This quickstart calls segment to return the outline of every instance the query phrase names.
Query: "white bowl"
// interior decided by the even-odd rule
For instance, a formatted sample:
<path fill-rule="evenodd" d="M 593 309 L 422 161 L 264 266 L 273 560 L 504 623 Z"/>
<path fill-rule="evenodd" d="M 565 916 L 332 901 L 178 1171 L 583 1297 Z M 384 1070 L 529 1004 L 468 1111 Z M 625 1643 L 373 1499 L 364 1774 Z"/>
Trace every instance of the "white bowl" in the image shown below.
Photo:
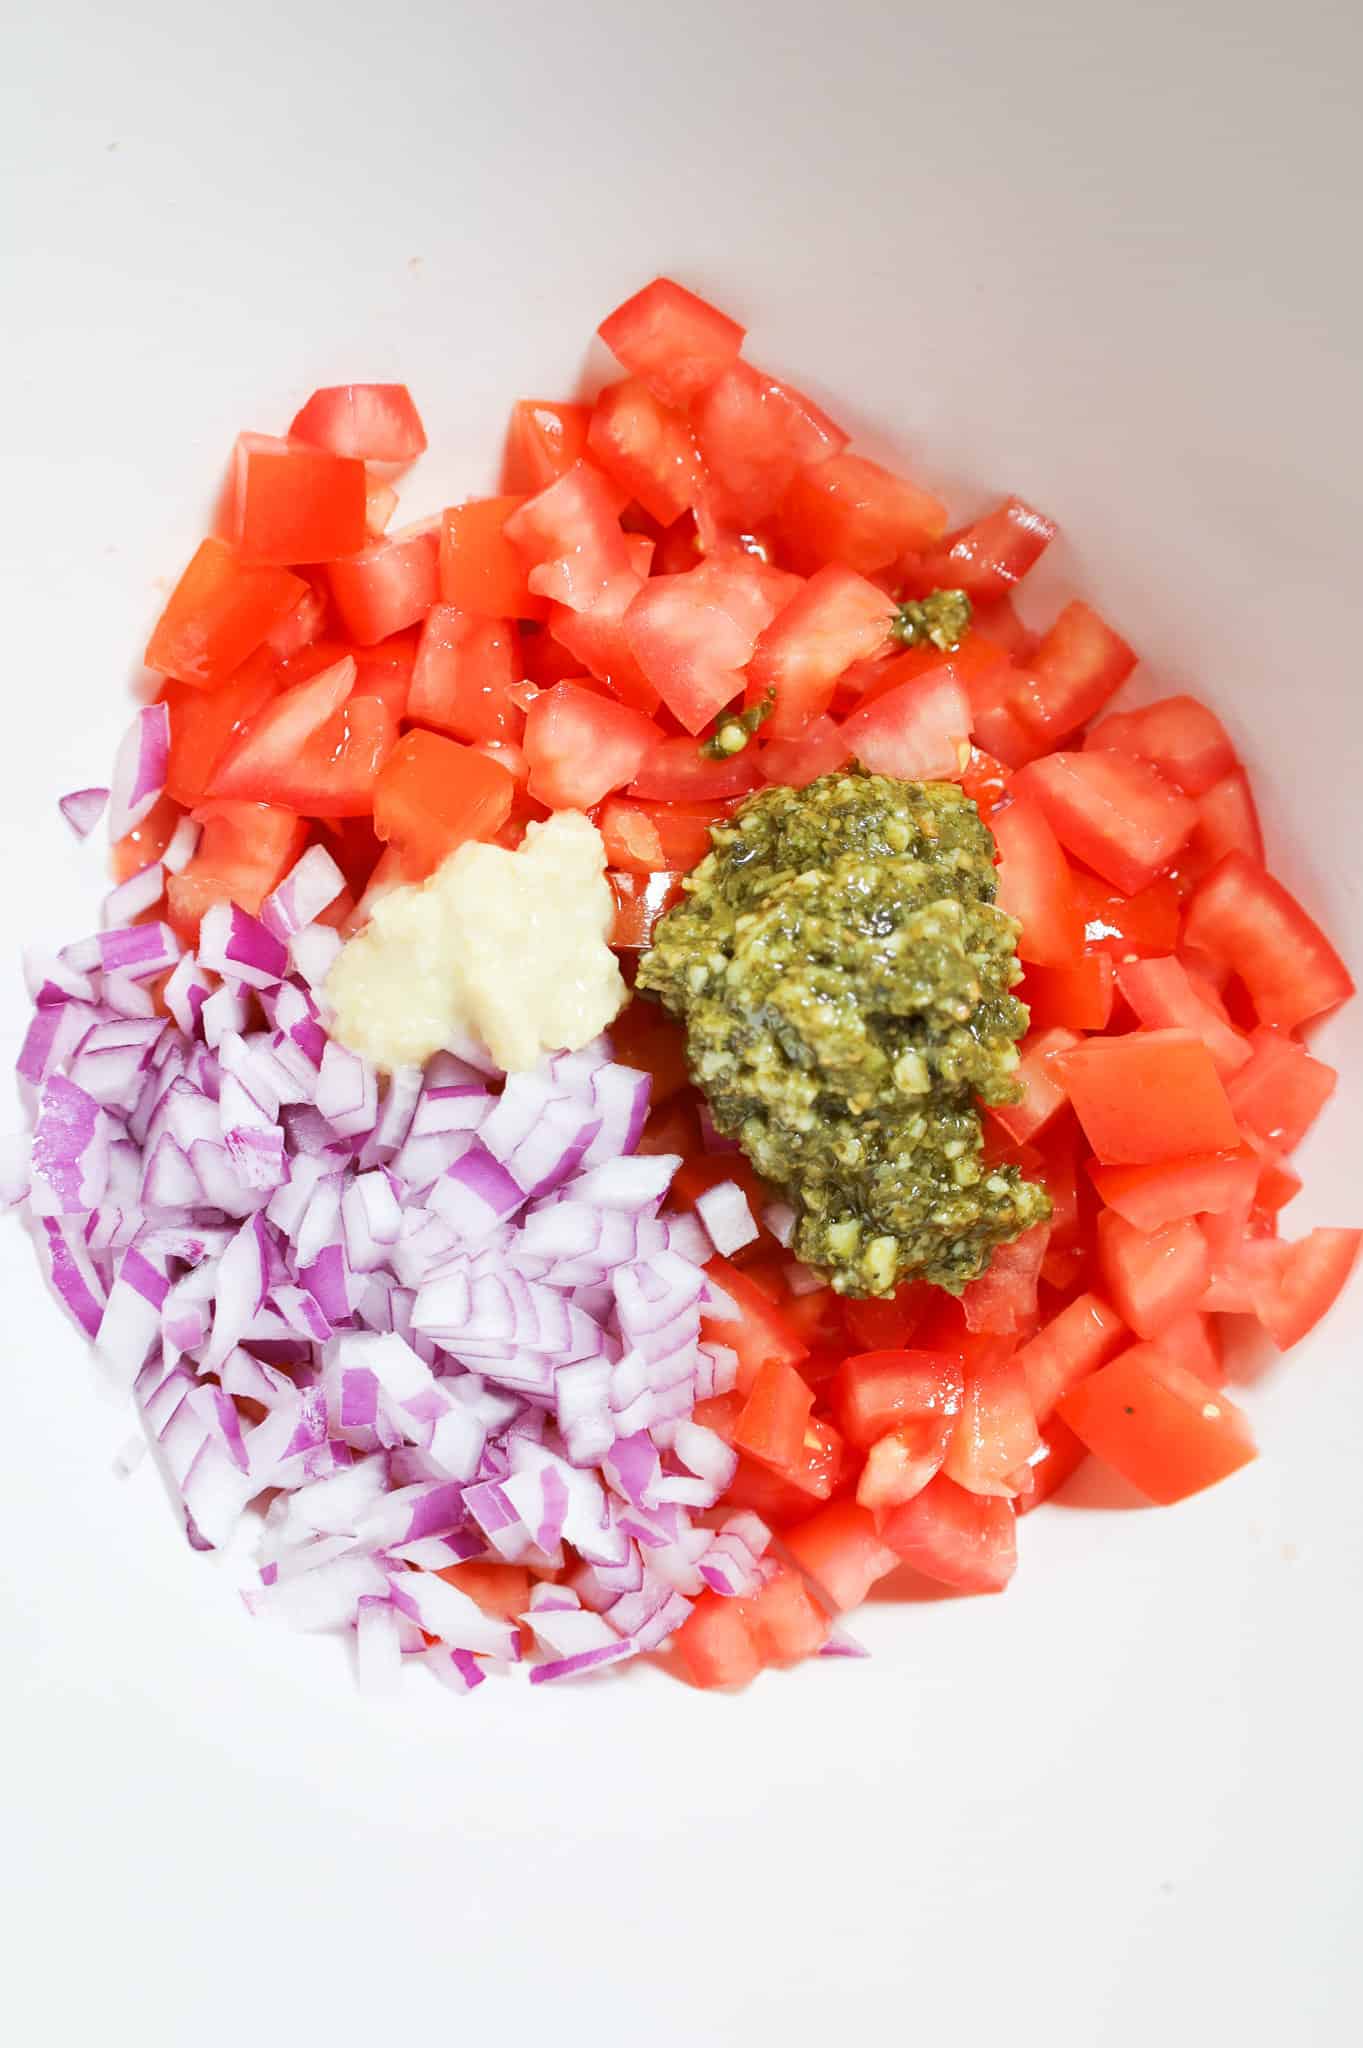
<path fill-rule="evenodd" d="M 411 383 L 433 441 L 404 501 L 414 515 L 490 478 L 509 401 L 572 387 L 597 318 L 660 268 L 709 293 L 750 325 L 752 355 L 831 400 L 861 439 L 971 506 L 1017 488 L 1063 522 L 1032 609 L 1073 587 L 1092 597 L 1145 655 L 1139 686 L 1204 691 L 1258 775 L 1273 862 L 1357 960 L 1363 955 L 1358 849 L 1361 302 L 1354 248 L 1359 15 L 1336 4 L 1155 7 L 846 4 L 414 6 L 101 9 L 67 0 L 12 38 L 4 149 L 23 203 L 6 344 L 6 962 L 20 941 L 85 929 L 100 885 L 55 814 L 58 791 L 104 777 L 143 632 L 197 535 L 237 428 L 279 430 L 314 384 L 377 376 Z M 250 1623 L 225 1572 L 184 1548 L 149 1471 L 120 1483 L 110 1467 L 130 1423 L 93 1400 L 88 1367 L 11 1228 L 0 1237 L 8 1340 L 0 1511 L 6 1543 L 8 2003 L 16 2041 L 67 2044 L 99 2028 L 150 2044 L 367 2043 L 398 2031 L 564 2042 L 751 2043 L 932 2032 L 953 2042 L 1356 2041 L 1363 2003 L 1356 1941 L 1360 1776 L 1353 1648 L 1363 1576 L 1358 1287 L 1313 1338 L 1247 1395 L 1264 1456 L 1223 1488 L 1161 1513 L 1106 1509 L 1092 1481 L 1023 1527 L 1023 1569 L 1006 1598 L 872 1605 L 861 1626 L 874 1660 L 767 1679 L 738 1700 L 701 1697 L 650 1672 L 541 1697 L 508 1685 L 463 1704 L 414 1683 L 396 1706 L 357 1698 L 339 1650 Z M 1356 1221 L 1363 1122 L 1363 1013 L 1356 1005 L 1320 1034 L 1342 1088 L 1309 1150 L 1302 1223 Z M 4 968 L 6 1049 L 23 1024 L 17 970 Z"/>

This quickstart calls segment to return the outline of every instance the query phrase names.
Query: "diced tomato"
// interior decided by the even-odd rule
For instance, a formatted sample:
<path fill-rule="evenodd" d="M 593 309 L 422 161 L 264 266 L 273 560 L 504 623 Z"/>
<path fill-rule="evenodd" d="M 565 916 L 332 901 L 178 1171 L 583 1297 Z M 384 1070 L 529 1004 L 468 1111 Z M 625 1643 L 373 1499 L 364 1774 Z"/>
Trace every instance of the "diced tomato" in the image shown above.
<path fill-rule="evenodd" d="M 250 663 L 228 681 L 207 692 L 178 682 L 168 683 L 162 695 L 170 716 L 170 745 L 166 784 L 169 795 L 189 809 L 203 801 L 218 763 L 238 741 L 277 689 L 273 666 L 267 659 Z"/>
<path fill-rule="evenodd" d="M 1291 1243 L 1265 1242 L 1259 1262 L 1251 1274 L 1250 1286 L 1254 1311 L 1279 1350 L 1285 1350 L 1305 1338 L 1333 1304 L 1355 1266 L 1363 1236 L 1362 1230 L 1317 1228 L 1302 1239 Z"/>
<path fill-rule="evenodd" d="M 354 696 L 375 696 L 383 701 L 395 718 L 401 720 L 409 715 L 409 699 L 419 640 L 416 630 L 409 629 L 393 634 L 370 646 L 353 649 L 357 672 Z M 287 681 L 294 665 L 290 662 L 281 665 L 281 676 Z"/>
<path fill-rule="evenodd" d="M 256 803 L 215 802 L 202 805 L 193 813 L 202 830 L 196 852 L 184 869 L 168 878 L 166 892 L 171 924 L 186 945 L 196 945 L 200 918 L 214 903 L 231 900 L 253 915 L 302 854 L 307 834 L 306 824 L 291 811 Z"/>
<path fill-rule="evenodd" d="M 964 688 L 972 706 L 991 699 L 1009 672 L 1005 651 L 973 630 L 961 644 L 946 654 L 929 643 L 910 647 L 889 658 L 856 664 L 840 679 L 837 696 L 838 707 L 851 711 L 866 708 L 908 681 L 950 675 Z"/>
<path fill-rule="evenodd" d="M 514 1621 L 530 1607 L 531 1576 L 525 1566 L 475 1559 L 439 1569 L 434 1575 L 470 1596 L 485 1613 L 502 1620 Z"/>
<path fill-rule="evenodd" d="M 794 1366 L 773 1359 L 760 1366 L 734 1430 L 733 1446 L 779 1472 L 786 1473 L 799 1462 L 815 1395 Z"/>
<path fill-rule="evenodd" d="M 664 404 L 685 408 L 737 359 L 746 331 L 712 305 L 666 277 L 659 277 L 616 309 L 600 325 L 597 333 L 629 373 L 642 379 Z"/>
<path fill-rule="evenodd" d="M 1061 1310 L 1015 1354 L 1036 1420 L 1044 1428 L 1060 1398 L 1084 1376 L 1106 1362 L 1126 1339 L 1126 1330 L 1118 1314 L 1098 1295 L 1086 1291 Z"/>
<path fill-rule="evenodd" d="M 1060 1403 L 1060 1414 L 1088 1448 L 1154 1501 L 1172 1504 L 1230 1475 L 1257 1455 L 1247 1417 L 1223 1395 L 1209 1389 L 1206 1381 L 1151 1343 L 1136 1344 L 1075 1386 Z"/>
<path fill-rule="evenodd" d="M 916 567 L 923 594 L 935 588 L 962 588 L 976 605 L 992 605 L 1003 599 L 1037 561 L 1056 533 L 1056 524 L 1017 497 L 1010 497 L 1001 507 L 944 538 L 939 548 L 929 551 Z"/>
<path fill-rule="evenodd" d="M 619 487 L 583 458 L 542 491 L 524 501 L 506 520 L 505 535 L 526 566 L 529 591 L 543 600 L 558 602 L 575 611 L 590 610 L 614 578 L 633 570 L 630 548 L 618 521 L 625 502 Z"/>
<path fill-rule="evenodd" d="M 601 680 L 618 700 L 651 715 L 660 703 L 659 693 L 643 672 L 629 646 L 624 621 L 635 598 L 645 586 L 645 579 L 631 570 L 612 578 L 590 611 L 575 612 L 560 604 L 550 606 L 550 628 L 554 643 L 571 652 L 578 664 L 564 675 L 587 672 Z M 541 681 L 559 680 L 563 677 L 535 678 Z"/>
<path fill-rule="evenodd" d="M 925 1576 L 962 1592 L 995 1592 L 1003 1590 L 1016 1568 L 1016 1532 L 1014 1511 L 1009 1499 L 973 1492 L 960 1486 L 943 1470 L 917 1495 L 882 1518 L 880 1532 L 886 1546 L 900 1559 Z"/>
<path fill-rule="evenodd" d="M 210 538 L 202 542 L 176 585 L 152 633 L 145 655 L 146 666 L 184 684 L 207 689 L 224 683 L 308 595 L 309 585 L 283 567 L 245 567 L 232 547 L 223 540 Z"/>
<path fill-rule="evenodd" d="M 1222 1214 L 1249 1207 L 1260 1175 L 1259 1160 L 1246 1148 L 1185 1157 L 1154 1165 L 1103 1165 L 1090 1160 L 1089 1172 L 1104 1204 L 1138 1231 L 1156 1232 L 1181 1218 L 1208 1213 Z"/>
<path fill-rule="evenodd" d="M 526 719 L 513 689 L 520 679 L 519 640 L 514 621 L 465 613 L 452 604 L 433 603 L 423 626 L 412 675 L 406 715 L 413 721 L 466 741 L 519 740 Z"/>
<path fill-rule="evenodd" d="M 1176 1319 L 1161 1332 L 1158 1342 L 1161 1351 L 1211 1386 L 1220 1387 L 1226 1382 L 1221 1345 L 1214 1320 L 1210 1315 L 1193 1312 Z"/>
<path fill-rule="evenodd" d="M 250 566 L 329 562 L 358 552 L 366 546 L 366 474 L 363 461 L 295 443 L 249 434 L 239 437 L 234 457 L 232 534 L 241 562 Z"/>
<path fill-rule="evenodd" d="M 616 1060 L 651 1076 L 650 1102 L 654 1109 L 690 1084 L 684 1029 L 654 1001 L 635 997 L 609 1026 Z"/>
<path fill-rule="evenodd" d="M 1052 1064 L 1059 1083 L 1066 1091 L 1092 1148 L 1104 1164 L 1153 1164 L 1194 1154 L 1236 1149 L 1239 1135 L 1223 1083 L 1205 1045 L 1189 1031 L 1160 1030 L 1115 1037 L 1094 1037 L 1056 1056 Z"/>
<path fill-rule="evenodd" d="M 406 464 L 425 451 L 428 438 L 407 386 L 399 384 L 363 384 L 323 388 L 315 391 L 291 423 L 288 436 L 339 455 L 369 462 Z"/>
<path fill-rule="evenodd" d="M 660 870 L 689 871 L 711 850 L 710 827 L 724 816 L 722 808 L 712 805 L 660 805 L 612 797 L 603 804 L 597 821 L 610 867 L 642 876 Z"/>
<path fill-rule="evenodd" d="M 1185 941 L 1242 977 L 1261 1022 L 1290 1029 L 1336 1006 L 1356 992 L 1352 976 L 1325 935 L 1282 884 L 1242 853 L 1231 853 L 1198 888 L 1188 909 Z"/>
<path fill-rule="evenodd" d="M 412 877 L 429 874 L 455 849 L 465 841 L 490 839 L 508 820 L 516 786 L 506 769 L 477 750 L 430 731 L 412 730 L 399 741 L 377 779 L 373 794 L 374 828 L 379 838 L 398 849 Z"/>
<path fill-rule="evenodd" d="M 943 1472 L 970 1492 L 1011 1498 L 1019 1488 L 1015 1476 L 1039 1446 L 1029 1393 L 1016 1353 L 1005 1339 L 978 1344 L 966 1362 L 962 1406 L 943 1464 Z"/>
<path fill-rule="evenodd" d="M 791 1329 L 789 1323 L 754 1281 L 726 1260 L 718 1256 L 707 1263 L 707 1274 L 738 1311 L 736 1318 L 711 1306 L 702 1315 L 702 1341 L 727 1347 L 737 1354 L 739 1362 L 738 1388 L 745 1394 L 750 1391 L 761 1367 L 769 1362 L 797 1365 L 807 1354 L 807 1346 Z"/>
<path fill-rule="evenodd" d="M 1110 714 L 1090 730 L 1085 741 L 1085 750 L 1105 749 L 1128 753 L 1150 762 L 1189 797 L 1199 798 L 1235 769 L 1235 754 L 1229 737 L 1217 716 L 1196 698 L 1180 694 L 1128 712 Z"/>
<path fill-rule="evenodd" d="M 720 517 L 739 530 L 750 531 L 774 511 L 799 469 L 840 452 L 847 444 L 847 435 L 804 394 L 743 361 L 734 361 L 713 381 L 695 403 L 692 415 L 704 463 L 715 485 L 715 504 Z"/>
<path fill-rule="evenodd" d="M 864 1450 L 897 1427 L 931 1417 L 941 1424 L 944 1442 L 960 1410 L 963 1381 L 963 1357 L 953 1353 L 896 1349 L 864 1353 L 845 1359 L 837 1372 L 830 1397 L 841 1433 L 854 1448 Z"/>
<path fill-rule="evenodd" d="M 1024 1143 L 1041 1131 L 1064 1106 L 1067 1094 L 1055 1065 L 1058 1058 L 1079 1043 L 1077 1033 L 1063 1028 L 1053 1028 L 1035 1034 L 1023 1041 L 1015 1077 L 1022 1089 L 1022 1098 L 1017 1104 L 992 1105 L 989 1113 L 1016 1143 Z"/>
<path fill-rule="evenodd" d="M 1285 1155 L 1252 1131 L 1246 1131 L 1247 1148 L 1254 1154 L 1258 1164 L 1258 1178 L 1253 1197 L 1253 1210 L 1274 1216 L 1300 1192 L 1303 1184 L 1301 1177 L 1289 1164 Z"/>
<path fill-rule="evenodd" d="M 816 1582 L 836 1610 L 845 1611 L 860 1604 L 873 1584 L 898 1566 L 898 1553 L 880 1540 L 872 1512 L 852 1501 L 832 1503 L 786 1534 L 786 1547 L 797 1564 Z"/>
<path fill-rule="evenodd" d="M 671 713 L 691 734 L 698 734 L 744 687 L 744 672 L 763 631 L 777 611 L 759 566 L 749 557 L 737 552 L 707 559 L 682 575 L 653 577 L 641 587 L 624 617 L 624 636 L 630 652 Z"/>
<path fill-rule="evenodd" d="M 1114 963 L 1107 953 L 1082 954 L 1063 965 L 1048 966 L 1029 964 L 1023 982 L 1014 993 L 1028 1006 L 1032 1032 L 1042 1032 L 1058 1027 L 1071 1031 L 1104 1031 L 1111 1020 L 1115 989 Z"/>
<path fill-rule="evenodd" d="M 800 1575 L 782 1564 L 757 1592 L 744 1601 L 748 1622 L 767 1663 L 790 1663 L 817 1652 L 830 1635 L 830 1620 L 811 1594 Z"/>
<path fill-rule="evenodd" d="M 1099 1262 L 1105 1288 L 1123 1321 L 1142 1338 L 1154 1339 L 1178 1319 L 1194 1311 L 1205 1292 L 1211 1274 L 1207 1241 L 1191 1217 L 1173 1221 L 1152 1233 L 1141 1231 L 1110 1208 L 1099 1215 L 1097 1226 Z"/>
<path fill-rule="evenodd" d="M 1063 969 L 1072 967 L 1084 944 L 1083 925 L 1070 869 L 1041 806 L 1024 795 L 1018 796 L 990 821 L 998 851 L 998 906 L 1021 923 L 1018 950 L 1022 960 Z"/>
<path fill-rule="evenodd" d="M 709 802 L 742 796 L 756 787 L 759 778 L 755 757 L 756 749 L 751 746 L 726 760 L 714 760 L 703 755 L 693 737 L 681 736 L 662 740 L 647 756 L 628 792 L 632 797 L 669 802 Z"/>
<path fill-rule="evenodd" d="M 346 632 L 358 645 L 369 646 L 421 621 L 438 596 L 439 538 L 434 524 L 430 523 L 379 540 L 352 557 L 331 563 L 327 572 L 332 595 Z"/>
<path fill-rule="evenodd" d="M 1029 1462 L 1029 1482 L 1014 1502 L 1016 1513 L 1020 1515 L 1039 1506 L 1056 1493 L 1082 1464 L 1088 1455 L 1087 1448 L 1059 1416 L 1053 1416 L 1040 1426 L 1040 1447 Z"/>
<path fill-rule="evenodd" d="M 1277 1030 L 1259 1028 L 1249 1042 L 1250 1059 L 1227 1084 L 1231 1106 L 1241 1127 L 1282 1151 L 1291 1151 L 1300 1142 L 1333 1092 L 1338 1078 L 1336 1070 L 1311 1056 L 1299 1042 Z"/>
<path fill-rule="evenodd" d="M 395 488 L 375 475 L 373 471 L 368 471 L 366 493 L 366 529 L 371 538 L 376 539 L 383 535 L 399 503 L 399 496 Z"/>
<path fill-rule="evenodd" d="M 844 1318 L 852 1340 L 866 1351 L 903 1350 L 922 1319 L 927 1298 L 932 1291 L 923 1283 L 908 1282 L 901 1285 L 892 1297 L 859 1299 L 848 1297 L 843 1302 Z"/>
<path fill-rule="evenodd" d="M 507 524 L 529 500 L 515 495 L 469 500 L 446 509 L 441 516 L 439 551 L 439 591 L 442 602 L 479 617 L 543 620 L 549 611 L 546 602 L 529 589 L 525 564 L 506 533 Z"/>
<path fill-rule="evenodd" d="M 586 451 L 591 406 L 572 402 L 522 400 L 513 405 L 508 431 L 504 461 L 504 489 L 510 493 L 536 494 L 568 470 Z"/>
<path fill-rule="evenodd" d="M 1190 833 L 1196 816 L 1192 803 L 1142 760 L 1119 753 L 1059 753 L 1044 756 L 1018 772 L 1017 787 L 1035 796 L 1061 844 L 1113 886 L 1129 896 L 1146 887 L 1170 864 Z"/>
<path fill-rule="evenodd" d="M 974 801 L 981 819 L 992 825 L 995 815 L 1011 801 L 1010 771 L 990 754 L 976 746 L 971 749 L 971 759 L 961 778 L 962 792 Z"/>
<path fill-rule="evenodd" d="M 1255 802 L 1245 770 L 1237 767 L 1196 799 L 1197 820 L 1182 865 L 1191 865 L 1200 873 L 1208 872 L 1229 853 L 1238 852 L 1260 867 L 1264 862 L 1264 843 Z"/>
<path fill-rule="evenodd" d="M 694 433 L 684 414 L 664 406 L 641 380 L 628 379 L 605 388 L 597 399 L 587 439 L 587 450 L 595 463 L 664 527 L 705 501 L 707 478 Z"/>
<path fill-rule="evenodd" d="M 1117 985 L 1142 1025 L 1152 1028 L 1180 1027 L 1193 1032 L 1207 1047 L 1220 1075 L 1227 1080 L 1251 1059 L 1250 1043 L 1229 1022 L 1222 1004 L 1195 985 L 1182 961 L 1172 958 L 1126 961 L 1116 968 Z"/>
<path fill-rule="evenodd" d="M 1076 599 L 1066 606 L 1034 650 L 1023 673 L 1013 701 L 1024 726 L 1052 748 L 1097 715 L 1135 666 L 1136 653 L 1086 604 Z"/>
<path fill-rule="evenodd" d="M 679 1658 L 692 1684 L 703 1689 L 735 1689 L 748 1685 L 762 1670 L 763 1657 L 748 1622 L 746 1604 L 740 1600 L 720 1597 L 708 1589 L 693 1602 L 690 1612 L 673 1637 Z"/>
<path fill-rule="evenodd" d="M 182 805 L 164 793 L 139 823 L 113 845 L 110 851 L 110 868 L 115 882 L 121 883 L 160 859 L 170 843 L 183 815 Z"/>
<path fill-rule="evenodd" d="M 841 1439 L 829 1424 L 812 1420 L 806 1430 L 800 1469 L 779 1472 L 740 1454 L 738 1469 L 724 1494 L 725 1506 L 750 1509 L 771 1527 L 783 1529 L 808 1517 L 814 1504 L 830 1498 L 838 1483 L 842 1461 Z"/>
<path fill-rule="evenodd" d="M 844 734 L 831 718 L 825 715 L 815 719 L 795 738 L 764 743 L 757 754 L 757 765 L 764 782 L 803 789 L 813 781 L 842 767 L 850 757 L 850 750 Z"/>
<path fill-rule="evenodd" d="M 294 606 L 279 623 L 272 627 L 261 644 L 261 654 L 268 654 L 281 661 L 295 655 L 315 641 L 324 629 L 328 616 L 329 595 L 324 582 L 324 570 L 314 572 L 316 580 L 306 580 L 303 593 Z"/>
<path fill-rule="evenodd" d="M 567 682 L 537 696 L 527 712 L 523 745 L 530 768 L 530 794 L 554 809 L 591 809 L 606 795 L 631 781 L 659 735 L 656 727 L 643 714 L 577 684 Z"/>
<path fill-rule="evenodd" d="M 609 870 L 606 877 L 615 899 L 615 915 L 609 944 L 618 951 L 639 951 L 651 946 L 658 921 L 683 897 L 683 875 L 662 870 L 647 875 Z"/>
<path fill-rule="evenodd" d="M 210 792 L 213 798 L 279 805 L 316 818 L 335 818 L 366 814 L 373 806 L 376 777 L 397 741 L 397 719 L 380 697 L 355 695 L 356 665 L 348 657 L 271 699 L 214 771 Z"/>
<path fill-rule="evenodd" d="M 924 1487 L 941 1468 L 956 1423 L 953 1416 L 936 1412 L 909 1417 L 879 1438 L 869 1448 L 855 1494 L 860 1505 L 880 1514 L 910 1499 Z"/>
<path fill-rule="evenodd" d="M 887 646 L 893 605 L 883 592 L 860 575 L 835 563 L 819 570 L 766 625 L 751 657 L 746 696 L 749 704 L 762 704 L 770 694 L 775 698 L 765 734 L 777 740 L 795 737 L 827 710 L 837 678 L 853 663 L 868 658 Z"/>
<path fill-rule="evenodd" d="M 967 1327 L 972 1332 L 1009 1335 L 1024 1329 L 1035 1318 L 1038 1277 L 1049 1239 L 1050 1225 L 1039 1224 L 1012 1243 L 997 1245 L 983 1274 L 967 1285 L 961 1298 Z"/>
<path fill-rule="evenodd" d="M 929 547 L 946 532 L 947 510 L 936 497 L 904 478 L 863 457 L 843 451 L 799 471 L 780 502 L 778 530 L 792 567 L 811 575 L 824 564 L 837 563 L 866 576 L 886 568 L 905 554 Z"/>
<path fill-rule="evenodd" d="M 1085 945 L 1090 952 L 1104 952 L 1119 960 L 1135 955 L 1143 957 L 1165 956 L 1173 952 L 1178 941 L 1181 913 L 1179 894 L 1169 879 L 1161 878 L 1131 896 L 1112 892 L 1100 879 L 1082 870 L 1074 870 L 1073 884 L 1085 925 Z"/>
<path fill-rule="evenodd" d="M 971 710 L 966 692 L 948 665 L 926 676 L 903 683 L 845 721 L 843 735 L 854 756 L 871 771 L 910 780 L 960 780 L 970 760 Z"/>

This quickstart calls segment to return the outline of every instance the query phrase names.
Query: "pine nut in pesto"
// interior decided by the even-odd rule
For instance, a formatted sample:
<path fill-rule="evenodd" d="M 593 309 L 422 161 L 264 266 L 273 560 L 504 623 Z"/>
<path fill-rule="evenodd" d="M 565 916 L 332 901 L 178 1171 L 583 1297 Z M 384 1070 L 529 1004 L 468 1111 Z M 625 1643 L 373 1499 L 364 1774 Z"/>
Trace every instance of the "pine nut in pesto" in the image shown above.
<path fill-rule="evenodd" d="M 720 1132 L 738 1141 L 760 1174 L 781 1187 L 798 1213 L 793 1249 L 845 1294 L 884 1296 L 908 1279 L 924 1278 L 957 1294 L 986 1268 L 995 1246 L 1012 1241 L 1051 1214 L 1048 1194 L 1009 1165 L 984 1165 L 979 1105 L 1018 1100 L 1016 1043 L 1027 1027 L 1027 1010 L 1010 992 L 1019 978 L 1015 922 L 995 906 L 994 843 L 973 802 L 954 784 L 914 784 L 853 770 L 824 776 L 801 791 L 775 786 L 751 797 L 712 836 L 712 851 L 685 881 L 685 897 L 661 922 L 636 982 L 685 1022 L 690 1068 Z"/>

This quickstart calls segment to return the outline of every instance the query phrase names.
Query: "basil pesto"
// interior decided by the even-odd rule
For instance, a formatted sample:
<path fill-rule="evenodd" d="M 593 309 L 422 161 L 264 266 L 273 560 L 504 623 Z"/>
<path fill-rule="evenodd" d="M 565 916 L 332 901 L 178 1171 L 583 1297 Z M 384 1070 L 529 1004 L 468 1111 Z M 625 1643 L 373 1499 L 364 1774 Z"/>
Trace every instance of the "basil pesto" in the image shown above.
<path fill-rule="evenodd" d="M 1049 1197 L 1012 1167 L 985 1164 L 978 1104 L 1016 1101 L 1017 1040 L 1027 1027 L 1027 1010 L 1009 991 L 1018 978 L 1015 922 L 995 907 L 994 846 L 973 802 L 954 784 L 911 784 L 855 771 L 826 775 L 802 791 L 776 786 L 747 799 L 731 821 L 712 831 L 713 850 L 685 881 L 685 898 L 661 922 L 637 980 L 685 1022 L 690 1066 L 721 1132 L 738 1140 L 760 1174 L 783 1187 L 798 1212 L 793 1250 L 849 1295 L 886 1295 L 907 1278 L 922 1277 L 956 1293 L 985 1268 L 992 1251 L 1050 1215 Z"/>

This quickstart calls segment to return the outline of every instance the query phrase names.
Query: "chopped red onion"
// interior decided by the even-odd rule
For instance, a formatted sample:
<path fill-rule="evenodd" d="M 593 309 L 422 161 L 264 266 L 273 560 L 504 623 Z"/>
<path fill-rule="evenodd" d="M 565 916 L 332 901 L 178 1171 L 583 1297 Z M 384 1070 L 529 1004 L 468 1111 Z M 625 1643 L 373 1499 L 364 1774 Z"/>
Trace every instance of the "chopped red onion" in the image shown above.
<path fill-rule="evenodd" d="M 92 787 L 70 792 L 59 799 L 59 808 L 77 838 L 84 840 L 102 817 L 110 793 L 106 788 Z"/>
<path fill-rule="evenodd" d="M 727 1180 L 706 1189 L 696 1198 L 695 1207 L 716 1251 L 727 1257 L 756 1240 L 760 1234 L 745 1194 L 735 1181 Z"/>
<path fill-rule="evenodd" d="M 170 727 L 168 707 L 162 702 L 140 708 L 117 753 L 108 801 L 108 824 L 111 841 L 122 839 L 147 816 L 163 792 L 169 756 Z"/>

